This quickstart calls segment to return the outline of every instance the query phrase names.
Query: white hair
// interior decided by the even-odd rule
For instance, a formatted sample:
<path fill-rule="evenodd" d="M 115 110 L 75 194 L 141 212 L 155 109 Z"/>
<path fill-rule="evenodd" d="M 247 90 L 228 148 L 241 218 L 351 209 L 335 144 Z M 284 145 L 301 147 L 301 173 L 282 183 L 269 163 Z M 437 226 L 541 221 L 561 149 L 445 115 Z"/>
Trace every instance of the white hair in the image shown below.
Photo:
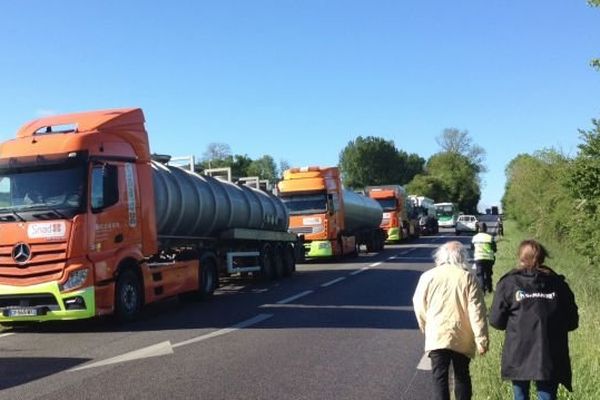
<path fill-rule="evenodd" d="M 468 255 L 466 249 L 460 242 L 456 241 L 451 241 L 444 244 L 437 249 L 435 251 L 433 255 L 436 266 L 447 265 L 454 265 L 459 266 L 465 269 L 468 269 L 467 262 Z"/>

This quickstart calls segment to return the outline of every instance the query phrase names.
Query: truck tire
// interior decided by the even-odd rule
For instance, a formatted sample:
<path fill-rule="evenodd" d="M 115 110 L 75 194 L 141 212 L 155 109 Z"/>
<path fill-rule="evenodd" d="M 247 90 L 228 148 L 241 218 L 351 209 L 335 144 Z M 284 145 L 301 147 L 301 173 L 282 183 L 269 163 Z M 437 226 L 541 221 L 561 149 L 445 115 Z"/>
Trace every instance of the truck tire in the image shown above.
<path fill-rule="evenodd" d="M 295 251 L 294 247 L 290 244 L 286 244 L 284 247 L 283 258 L 284 272 L 284 276 L 289 276 L 295 271 L 296 267 L 296 260 Z"/>
<path fill-rule="evenodd" d="M 275 269 L 273 263 L 273 258 L 272 253 L 273 251 L 270 245 L 266 244 L 262 247 L 260 254 L 260 264 L 261 268 L 260 275 L 263 280 L 273 280 L 275 277 Z"/>
<path fill-rule="evenodd" d="M 274 268 L 275 279 L 279 279 L 283 277 L 285 272 L 284 257 L 284 247 L 278 244 L 274 244 L 272 248 L 273 248 L 272 255 L 272 264 Z"/>
<path fill-rule="evenodd" d="M 366 247 L 367 253 L 370 253 L 375 251 L 376 247 L 375 241 L 377 240 L 373 236 L 373 234 L 370 234 L 366 241 Z"/>
<path fill-rule="evenodd" d="M 127 322 L 135 320 L 139 316 L 143 303 L 143 288 L 141 280 L 138 274 L 131 268 L 126 268 L 121 270 L 116 281 L 115 294 L 115 317 L 121 322 Z"/>
<path fill-rule="evenodd" d="M 215 261 L 212 257 L 206 257 L 200 261 L 200 275 L 198 291 L 198 297 L 203 300 L 210 298 L 214 293 L 218 285 L 218 273 Z"/>
<path fill-rule="evenodd" d="M 378 251 L 383 251 L 385 246 L 385 235 L 382 233 L 381 232 L 378 236 Z"/>

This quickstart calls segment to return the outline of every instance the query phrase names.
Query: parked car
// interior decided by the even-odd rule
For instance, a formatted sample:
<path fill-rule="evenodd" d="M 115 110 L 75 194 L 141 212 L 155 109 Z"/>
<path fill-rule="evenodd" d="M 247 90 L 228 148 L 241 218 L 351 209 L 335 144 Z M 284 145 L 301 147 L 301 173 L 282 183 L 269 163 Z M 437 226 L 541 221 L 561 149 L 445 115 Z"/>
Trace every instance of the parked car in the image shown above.
<path fill-rule="evenodd" d="M 478 220 L 476 216 L 472 215 L 460 215 L 457 220 L 455 230 L 455 234 L 458 235 L 465 232 L 470 233 L 477 233 L 477 228 Z"/>

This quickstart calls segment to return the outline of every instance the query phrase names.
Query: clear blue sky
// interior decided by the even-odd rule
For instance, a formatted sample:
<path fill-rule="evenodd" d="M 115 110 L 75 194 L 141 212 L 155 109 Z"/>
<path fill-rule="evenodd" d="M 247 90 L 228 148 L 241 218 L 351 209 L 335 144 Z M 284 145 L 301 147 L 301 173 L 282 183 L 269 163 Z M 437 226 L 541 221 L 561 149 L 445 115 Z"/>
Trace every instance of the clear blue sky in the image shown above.
<path fill-rule="evenodd" d="M 1 1 L 0 5 L 0 140 L 11 138 L 22 123 L 42 115 L 105 108 L 137 106 L 144 108 L 153 152 L 201 155 L 209 142 L 227 142 L 234 151 L 255 158 L 267 153 L 294 166 L 337 164 L 340 150 L 357 135 L 372 135 L 394 140 L 398 148 L 427 157 L 439 150 L 435 138 L 447 126 L 469 131 L 475 142 L 486 148 L 489 172 L 484 175 L 482 205 L 497 204 L 503 194 L 505 165 L 517 154 L 551 146 L 562 148 L 567 154 L 575 154 L 579 140 L 577 129 L 590 127 L 590 119 L 600 117 L 600 73 L 589 68 L 589 59 L 600 54 L 600 9 L 589 8 L 584 0 L 552 1 L 310 1 L 78 1 Z"/>

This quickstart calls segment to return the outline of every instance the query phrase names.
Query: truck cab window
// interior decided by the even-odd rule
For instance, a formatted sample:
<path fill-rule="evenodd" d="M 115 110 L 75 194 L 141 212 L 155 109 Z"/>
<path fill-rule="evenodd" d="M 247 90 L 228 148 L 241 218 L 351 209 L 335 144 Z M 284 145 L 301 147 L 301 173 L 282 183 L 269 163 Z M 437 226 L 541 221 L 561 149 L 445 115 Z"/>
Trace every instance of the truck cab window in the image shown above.
<path fill-rule="evenodd" d="M 95 165 L 92 169 L 91 180 L 91 206 L 93 211 L 98 212 L 117 203 L 119 199 L 118 176 L 118 169 L 116 165 L 103 164 L 99 165 Z"/>
<path fill-rule="evenodd" d="M 0 207 L 10 207 L 11 205 L 11 181 L 10 177 L 3 177 L 1 178 L 0 179 Z"/>

